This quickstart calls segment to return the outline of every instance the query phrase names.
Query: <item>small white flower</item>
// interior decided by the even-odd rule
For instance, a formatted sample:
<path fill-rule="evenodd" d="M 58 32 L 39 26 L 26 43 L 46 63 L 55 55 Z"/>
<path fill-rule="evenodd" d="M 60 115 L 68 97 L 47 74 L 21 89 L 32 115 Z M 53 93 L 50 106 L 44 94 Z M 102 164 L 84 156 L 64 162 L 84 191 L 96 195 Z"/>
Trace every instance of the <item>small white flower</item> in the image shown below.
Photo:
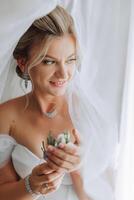
<path fill-rule="evenodd" d="M 60 133 L 62 134 L 59 134 L 56 140 L 57 140 L 58 145 L 61 143 L 66 144 L 66 140 L 64 134 L 65 133 Z"/>

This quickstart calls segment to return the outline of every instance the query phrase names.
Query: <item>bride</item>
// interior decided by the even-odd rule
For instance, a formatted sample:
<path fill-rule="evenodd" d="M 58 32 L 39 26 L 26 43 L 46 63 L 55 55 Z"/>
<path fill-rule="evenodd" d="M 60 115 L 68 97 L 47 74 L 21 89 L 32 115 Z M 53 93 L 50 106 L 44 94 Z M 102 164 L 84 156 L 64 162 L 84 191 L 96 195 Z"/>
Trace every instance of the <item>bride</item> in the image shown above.
<path fill-rule="evenodd" d="M 89 198 L 83 189 L 82 178 L 79 172 L 79 167 L 81 160 L 79 153 L 80 140 L 79 135 L 75 129 L 69 115 L 67 102 L 65 94 L 69 84 L 73 78 L 77 67 L 78 53 L 78 47 L 76 35 L 72 18 L 62 7 L 58 6 L 47 15 L 35 21 L 20 39 L 12 54 L 17 61 L 16 73 L 25 81 L 25 88 L 29 87 L 27 82 L 31 81 L 32 85 L 32 90 L 27 94 L 7 101 L 0 106 L 0 132 L 5 134 L 1 134 L 1 139 L 5 140 L 13 145 L 11 151 L 12 159 L 7 160 L 4 166 L 0 170 L 0 181 L 1 185 L 0 190 L 0 195 L 2 200 L 23 199 L 40 198 L 41 195 L 45 195 L 47 199 L 67 199 L 67 190 L 71 190 L 71 199 L 88 200 Z M 42 158 L 42 154 L 41 147 L 42 141 L 46 141 L 50 129 L 55 138 L 56 137 L 67 129 L 71 135 L 71 142 L 75 145 L 63 144 L 61 143 L 58 148 L 49 145 L 47 149 L 47 158 L 46 162 L 38 163 Z"/>
<path fill-rule="evenodd" d="M 59 200 L 114 200 L 114 182 L 113 177 L 114 173 L 113 160 L 114 154 L 115 140 L 113 132 L 109 130 L 109 124 L 100 116 L 83 91 L 80 80 L 80 58 L 78 36 L 75 31 L 74 22 L 72 18 L 65 9 L 60 6 L 55 7 L 50 13 L 40 18 L 35 5 L 32 4 L 37 15 L 34 22 L 32 9 L 26 5 L 23 10 L 16 0 L 15 9 L 20 17 L 16 18 L 14 13 L 12 13 L 12 18 L 7 15 L 7 19 L 3 18 L 4 23 L 9 24 L 6 28 L 3 26 L 2 31 L 6 30 L 15 33 L 9 38 L 3 34 L 0 39 L 3 37 L 2 46 L 3 44 L 3 55 L 2 66 L 6 63 L 6 55 L 8 64 L 3 71 L 2 84 L 6 82 L 6 86 L 0 88 L 5 88 L 4 95 L 13 97 L 4 102 L 0 106 L 0 196 L 2 200 L 30 200 L 34 199 Z M 65 138 L 63 138 L 62 142 L 56 147 L 47 143 L 50 131 L 53 138 L 58 138 L 66 132 L 70 132 L 70 143 L 63 142 Z M 14 92 L 19 93 L 16 73 L 21 82 L 21 88 L 25 94 L 15 98 Z M 46 3 L 44 8 L 50 10 L 50 1 L 42 1 Z M 8 60 L 10 52 L 13 52 L 11 57 L 14 57 L 16 67 L 12 59 Z M 28 20 L 24 15 L 31 12 Z M 42 152 L 43 144 L 45 144 L 45 154 Z M 3 73 L 8 71 L 8 76 L 5 80 L 5 73 Z M 39 10 L 44 14 L 43 6 Z M 26 32 L 22 31 L 24 25 Z M 18 27 L 15 31 L 12 27 Z M 20 39 L 17 35 L 22 35 Z M 7 49 L 7 54 L 4 53 Z M 13 44 L 17 41 L 16 45 Z"/>

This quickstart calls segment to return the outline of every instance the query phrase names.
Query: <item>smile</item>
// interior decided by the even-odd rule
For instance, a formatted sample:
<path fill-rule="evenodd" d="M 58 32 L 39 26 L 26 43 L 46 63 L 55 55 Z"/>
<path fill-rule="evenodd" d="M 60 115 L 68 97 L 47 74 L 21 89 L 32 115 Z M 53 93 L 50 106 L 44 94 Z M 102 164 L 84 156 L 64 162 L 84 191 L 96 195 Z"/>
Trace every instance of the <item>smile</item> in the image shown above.
<path fill-rule="evenodd" d="M 63 87 L 65 85 L 66 81 L 55 81 L 57 82 L 50 81 L 51 84 L 56 87 Z"/>

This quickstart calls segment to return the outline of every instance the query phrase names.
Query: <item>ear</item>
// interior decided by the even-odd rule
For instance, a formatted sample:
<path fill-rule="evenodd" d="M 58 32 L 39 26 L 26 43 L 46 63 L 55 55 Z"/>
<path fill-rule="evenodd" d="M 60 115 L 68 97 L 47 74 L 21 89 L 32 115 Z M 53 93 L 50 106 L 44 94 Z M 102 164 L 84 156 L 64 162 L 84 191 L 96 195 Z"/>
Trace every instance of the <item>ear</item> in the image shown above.
<path fill-rule="evenodd" d="M 18 58 L 17 61 L 17 63 L 21 71 L 24 73 L 26 69 L 26 58 L 20 57 L 22 58 Z"/>

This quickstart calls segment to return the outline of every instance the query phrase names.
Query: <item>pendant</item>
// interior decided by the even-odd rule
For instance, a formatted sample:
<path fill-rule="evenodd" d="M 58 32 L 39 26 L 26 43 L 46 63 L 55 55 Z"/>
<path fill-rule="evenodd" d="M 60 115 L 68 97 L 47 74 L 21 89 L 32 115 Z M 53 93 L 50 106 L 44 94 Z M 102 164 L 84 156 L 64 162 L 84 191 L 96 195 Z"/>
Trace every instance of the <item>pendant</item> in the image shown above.
<path fill-rule="evenodd" d="M 43 114 L 47 117 L 51 119 L 55 117 L 57 114 L 57 110 L 55 109 L 54 111 L 48 112 L 43 112 Z"/>

